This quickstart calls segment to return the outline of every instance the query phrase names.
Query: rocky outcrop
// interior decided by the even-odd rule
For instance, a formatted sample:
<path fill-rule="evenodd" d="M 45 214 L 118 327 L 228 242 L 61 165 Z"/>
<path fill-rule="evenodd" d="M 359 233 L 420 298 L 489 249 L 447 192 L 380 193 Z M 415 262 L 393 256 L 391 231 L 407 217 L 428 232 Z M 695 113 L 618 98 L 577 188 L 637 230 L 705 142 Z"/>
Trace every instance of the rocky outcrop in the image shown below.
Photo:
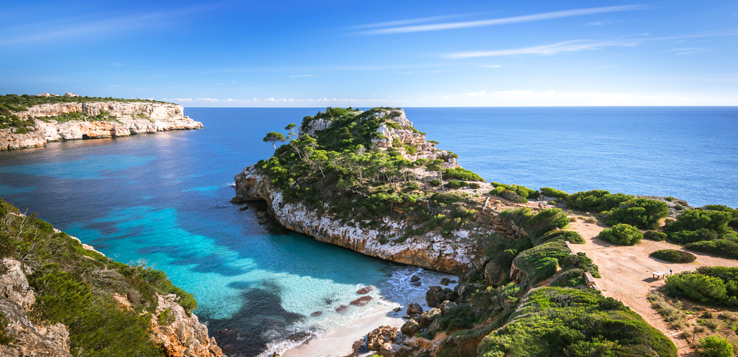
<path fill-rule="evenodd" d="M 390 241 L 403 232 L 407 222 L 398 217 L 384 217 L 381 225 L 383 229 L 363 227 L 359 222 L 343 222 L 326 215 L 319 214 L 318 210 L 300 202 L 287 202 L 280 190 L 271 186 L 268 178 L 257 171 L 253 165 L 235 177 L 237 195 L 234 202 L 257 201 L 266 201 L 271 215 L 282 225 L 291 230 L 308 235 L 320 241 L 351 249 L 363 254 L 399 263 L 411 265 L 453 274 L 459 274 L 470 269 L 480 252 L 473 239 L 469 239 L 469 232 L 454 231 L 454 237 L 444 238 L 437 232 L 429 232 L 420 236 L 410 237 L 400 243 Z M 384 243 L 376 237 L 382 235 L 391 238 Z"/>
<path fill-rule="evenodd" d="M 207 327 L 199 322 L 198 317 L 193 314 L 187 314 L 183 308 L 177 302 L 178 297 L 174 293 L 166 296 L 158 295 L 158 306 L 156 310 L 156 317 L 152 316 L 152 328 L 153 334 L 152 339 L 157 343 L 161 343 L 167 351 L 167 356 L 175 357 L 194 356 L 200 357 L 221 356 L 222 352 L 213 337 L 209 337 Z"/>
<path fill-rule="evenodd" d="M 146 133 L 152 133 L 171 130 L 199 129 L 203 127 L 201 122 L 195 121 L 184 115 L 182 105 L 168 103 L 108 101 L 110 102 L 72 103 L 55 103 L 30 106 L 27 111 L 13 113 L 23 120 L 29 119 L 34 121 L 36 130 L 31 132 L 22 134 L 16 133 L 14 128 L 0 130 L 0 150 L 10 150 L 44 146 L 47 142 L 67 140 L 120 137 Z M 74 120 L 59 122 L 53 117 L 72 113 L 79 113 L 81 120 Z M 101 115 L 105 116 L 105 120 L 91 120 L 91 118 Z"/>
<path fill-rule="evenodd" d="M 17 260 L 7 258 L 0 261 L 0 320 L 4 319 L 8 323 L 2 332 L 14 341 L 8 345 L 0 345 L 0 356 L 71 356 L 69 333 L 68 327 L 60 323 L 46 325 L 34 323 L 27 313 L 31 311 L 36 300 L 35 293 L 29 284 L 21 265 Z M 158 295 L 158 306 L 151 319 L 152 340 L 163 347 L 167 356 L 180 357 L 188 356 L 207 357 L 223 356 L 214 338 L 208 336 L 207 327 L 200 323 L 196 315 L 186 313 L 183 307 L 178 304 L 176 295 L 172 294 L 165 296 Z M 119 303 L 122 309 L 131 309 L 131 303 L 124 297 L 117 295 L 113 298 Z M 167 315 L 160 319 L 162 314 Z"/>
<path fill-rule="evenodd" d="M 5 356 L 70 356 L 69 332 L 66 326 L 60 323 L 49 325 L 42 325 L 34 324 L 27 313 L 35 301 L 35 295 L 29 284 L 20 264 L 17 260 L 5 258 L 0 263 L 0 290 L 0 314 L 7 324 L 4 329 L 4 334 L 13 340 L 13 344 L 5 345 L 0 345 L 0 355 Z"/>

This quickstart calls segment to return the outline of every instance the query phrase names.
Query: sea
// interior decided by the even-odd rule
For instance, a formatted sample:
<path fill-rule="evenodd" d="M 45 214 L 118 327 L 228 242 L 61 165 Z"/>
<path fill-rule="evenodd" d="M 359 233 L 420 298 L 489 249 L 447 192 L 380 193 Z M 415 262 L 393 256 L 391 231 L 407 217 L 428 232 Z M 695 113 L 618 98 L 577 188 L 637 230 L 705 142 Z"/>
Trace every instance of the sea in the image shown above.
<path fill-rule="evenodd" d="M 319 108 L 185 108 L 185 114 L 204 123 L 203 130 L 169 132 L 120 138 L 49 143 L 47 147 L 0 153 L 0 196 L 25 211 L 39 216 L 119 262 L 152 266 L 163 271 L 176 284 L 195 296 L 199 304 L 196 312 L 228 355 L 251 356 L 276 351 L 352 323 L 380 307 L 387 309 L 422 298 L 429 285 L 436 285 L 445 274 L 386 262 L 331 245 L 285 229 L 272 221 L 261 225 L 255 214 L 259 205 L 232 204 L 234 176 L 245 167 L 274 153 L 271 144 L 261 141 L 266 132 L 282 130 L 288 123 L 300 123 L 304 116 L 317 114 Z M 642 195 L 672 196 L 688 201 L 690 205 L 723 204 L 738 208 L 738 107 L 540 107 L 536 108 L 406 108 L 408 119 L 440 147 L 458 154 L 460 165 L 478 173 L 487 180 L 538 188 L 547 186 L 570 192 L 595 189 Z M 345 314 L 335 310 L 356 298 L 358 288 L 373 286 L 371 303 L 363 307 L 351 306 Z M 420 287 L 409 283 L 413 274 L 422 278 Z"/>

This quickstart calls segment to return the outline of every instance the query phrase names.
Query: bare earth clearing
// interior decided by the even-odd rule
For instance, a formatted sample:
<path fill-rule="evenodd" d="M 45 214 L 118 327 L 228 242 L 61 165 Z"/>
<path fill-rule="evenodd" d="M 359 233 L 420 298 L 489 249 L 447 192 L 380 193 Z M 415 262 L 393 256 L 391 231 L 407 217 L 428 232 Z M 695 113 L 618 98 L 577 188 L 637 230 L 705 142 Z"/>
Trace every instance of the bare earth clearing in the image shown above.
<path fill-rule="evenodd" d="M 691 251 L 698 258 L 695 262 L 684 264 L 667 262 L 648 257 L 651 252 L 662 249 L 674 249 L 686 251 L 680 246 L 672 243 L 643 240 L 635 246 L 617 246 L 596 238 L 602 230 L 607 227 L 601 224 L 586 223 L 579 219 L 570 224 L 571 229 L 580 233 L 585 240 L 585 244 L 571 244 L 573 252 L 583 252 L 596 263 L 603 278 L 596 280 L 604 295 L 618 299 L 642 316 L 647 322 L 667 335 L 677 346 L 680 355 L 687 355 L 695 352 L 684 339 L 680 338 L 679 331 L 671 330 L 663 319 L 651 306 L 647 299 L 649 292 L 664 286 L 664 280 L 654 280 L 651 273 L 657 271 L 679 273 L 686 271 L 692 271 L 702 266 L 719 266 L 738 267 L 738 261 L 729 259 L 715 257 Z"/>

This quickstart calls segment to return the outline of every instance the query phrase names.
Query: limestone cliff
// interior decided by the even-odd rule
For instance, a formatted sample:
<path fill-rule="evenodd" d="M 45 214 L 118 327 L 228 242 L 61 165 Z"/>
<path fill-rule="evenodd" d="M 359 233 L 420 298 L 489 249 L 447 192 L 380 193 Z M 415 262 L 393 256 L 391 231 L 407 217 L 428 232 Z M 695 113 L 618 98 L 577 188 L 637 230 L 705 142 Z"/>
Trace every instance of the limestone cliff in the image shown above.
<path fill-rule="evenodd" d="M 303 203 L 285 201 L 283 193 L 277 188 L 271 186 L 268 177 L 262 174 L 253 166 L 249 166 L 240 174 L 235 177 L 237 196 L 234 202 L 257 201 L 266 201 L 271 215 L 282 225 L 294 231 L 308 235 L 320 241 L 350 249 L 363 254 L 399 263 L 422 267 L 448 273 L 457 274 L 469 270 L 480 254 L 475 242 L 469 236 L 471 232 L 465 230 L 453 231 L 454 239 L 443 237 L 437 232 L 429 232 L 421 236 L 411 237 L 400 243 L 383 242 L 377 237 L 400 235 L 409 223 L 403 220 L 401 215 L 385 217 L 381 225 L 385 230 L 363 227 L 357 222 L 343 222 L 328 215 L 319 215 L 318 210 Z"/>
<path fill-rule="evenodd" d="M 171 130 L 202 129 L 202 123 L 195 121 L 184 115 L 182 105 L 153 102 L 129 102 L 110 101 L 106 102 L 83 102 L 53 103 L 34 105 L 23 111 L 12 113 L 22 120 L 33 120 L 35 131 L 19 133 L 13 128 L 0 129 L 0 150 L 11 150 L 43 146 L 48 142 L 66 140 L 118 137 Z"/>

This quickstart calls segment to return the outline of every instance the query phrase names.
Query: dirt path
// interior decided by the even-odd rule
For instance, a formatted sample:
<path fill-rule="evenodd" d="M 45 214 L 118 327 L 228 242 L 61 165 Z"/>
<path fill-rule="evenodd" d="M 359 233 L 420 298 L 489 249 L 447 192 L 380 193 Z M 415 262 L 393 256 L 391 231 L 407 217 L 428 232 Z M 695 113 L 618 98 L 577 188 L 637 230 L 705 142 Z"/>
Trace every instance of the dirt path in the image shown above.
<path fill-rule="evenodd" d="M 651 273 L 657 271 L 678 273 L 686 271 L 691 271 L 701 266 L 721 266 L 738 267 L 738 261 L 716 257 L 689 251 L 697 256 L 697 260 L 692 263 L 683 264 L 666 262 L 649 257 L 650 252 L 662 249 L 672 249 L 685 250 L 680 246 L 665 242 L 659 242 L 644 240 L 634 246 L 617 246 L 596 238 L 605 227 L 597 224 L 585 223 L 581 219 L 570 224 L 571 229 L 576 230 L 585 238 L 585 244 L 572 244 L 571 246 L 575 252 L 584 252 L 598 265 L 602 278 L 596 280 L 604 295 L 618 299 L 642 316 L 647 322 L 667 335 L 677 346 L 680 355 L 686 355 L 695 352 L 684 339 L 679 337 L 679 332 L 675 330 L 670 330 L 659 314 L 653 309 L 647 299 L 649 292 L 664 285 L 664 280 L 654 280 Z"/>

